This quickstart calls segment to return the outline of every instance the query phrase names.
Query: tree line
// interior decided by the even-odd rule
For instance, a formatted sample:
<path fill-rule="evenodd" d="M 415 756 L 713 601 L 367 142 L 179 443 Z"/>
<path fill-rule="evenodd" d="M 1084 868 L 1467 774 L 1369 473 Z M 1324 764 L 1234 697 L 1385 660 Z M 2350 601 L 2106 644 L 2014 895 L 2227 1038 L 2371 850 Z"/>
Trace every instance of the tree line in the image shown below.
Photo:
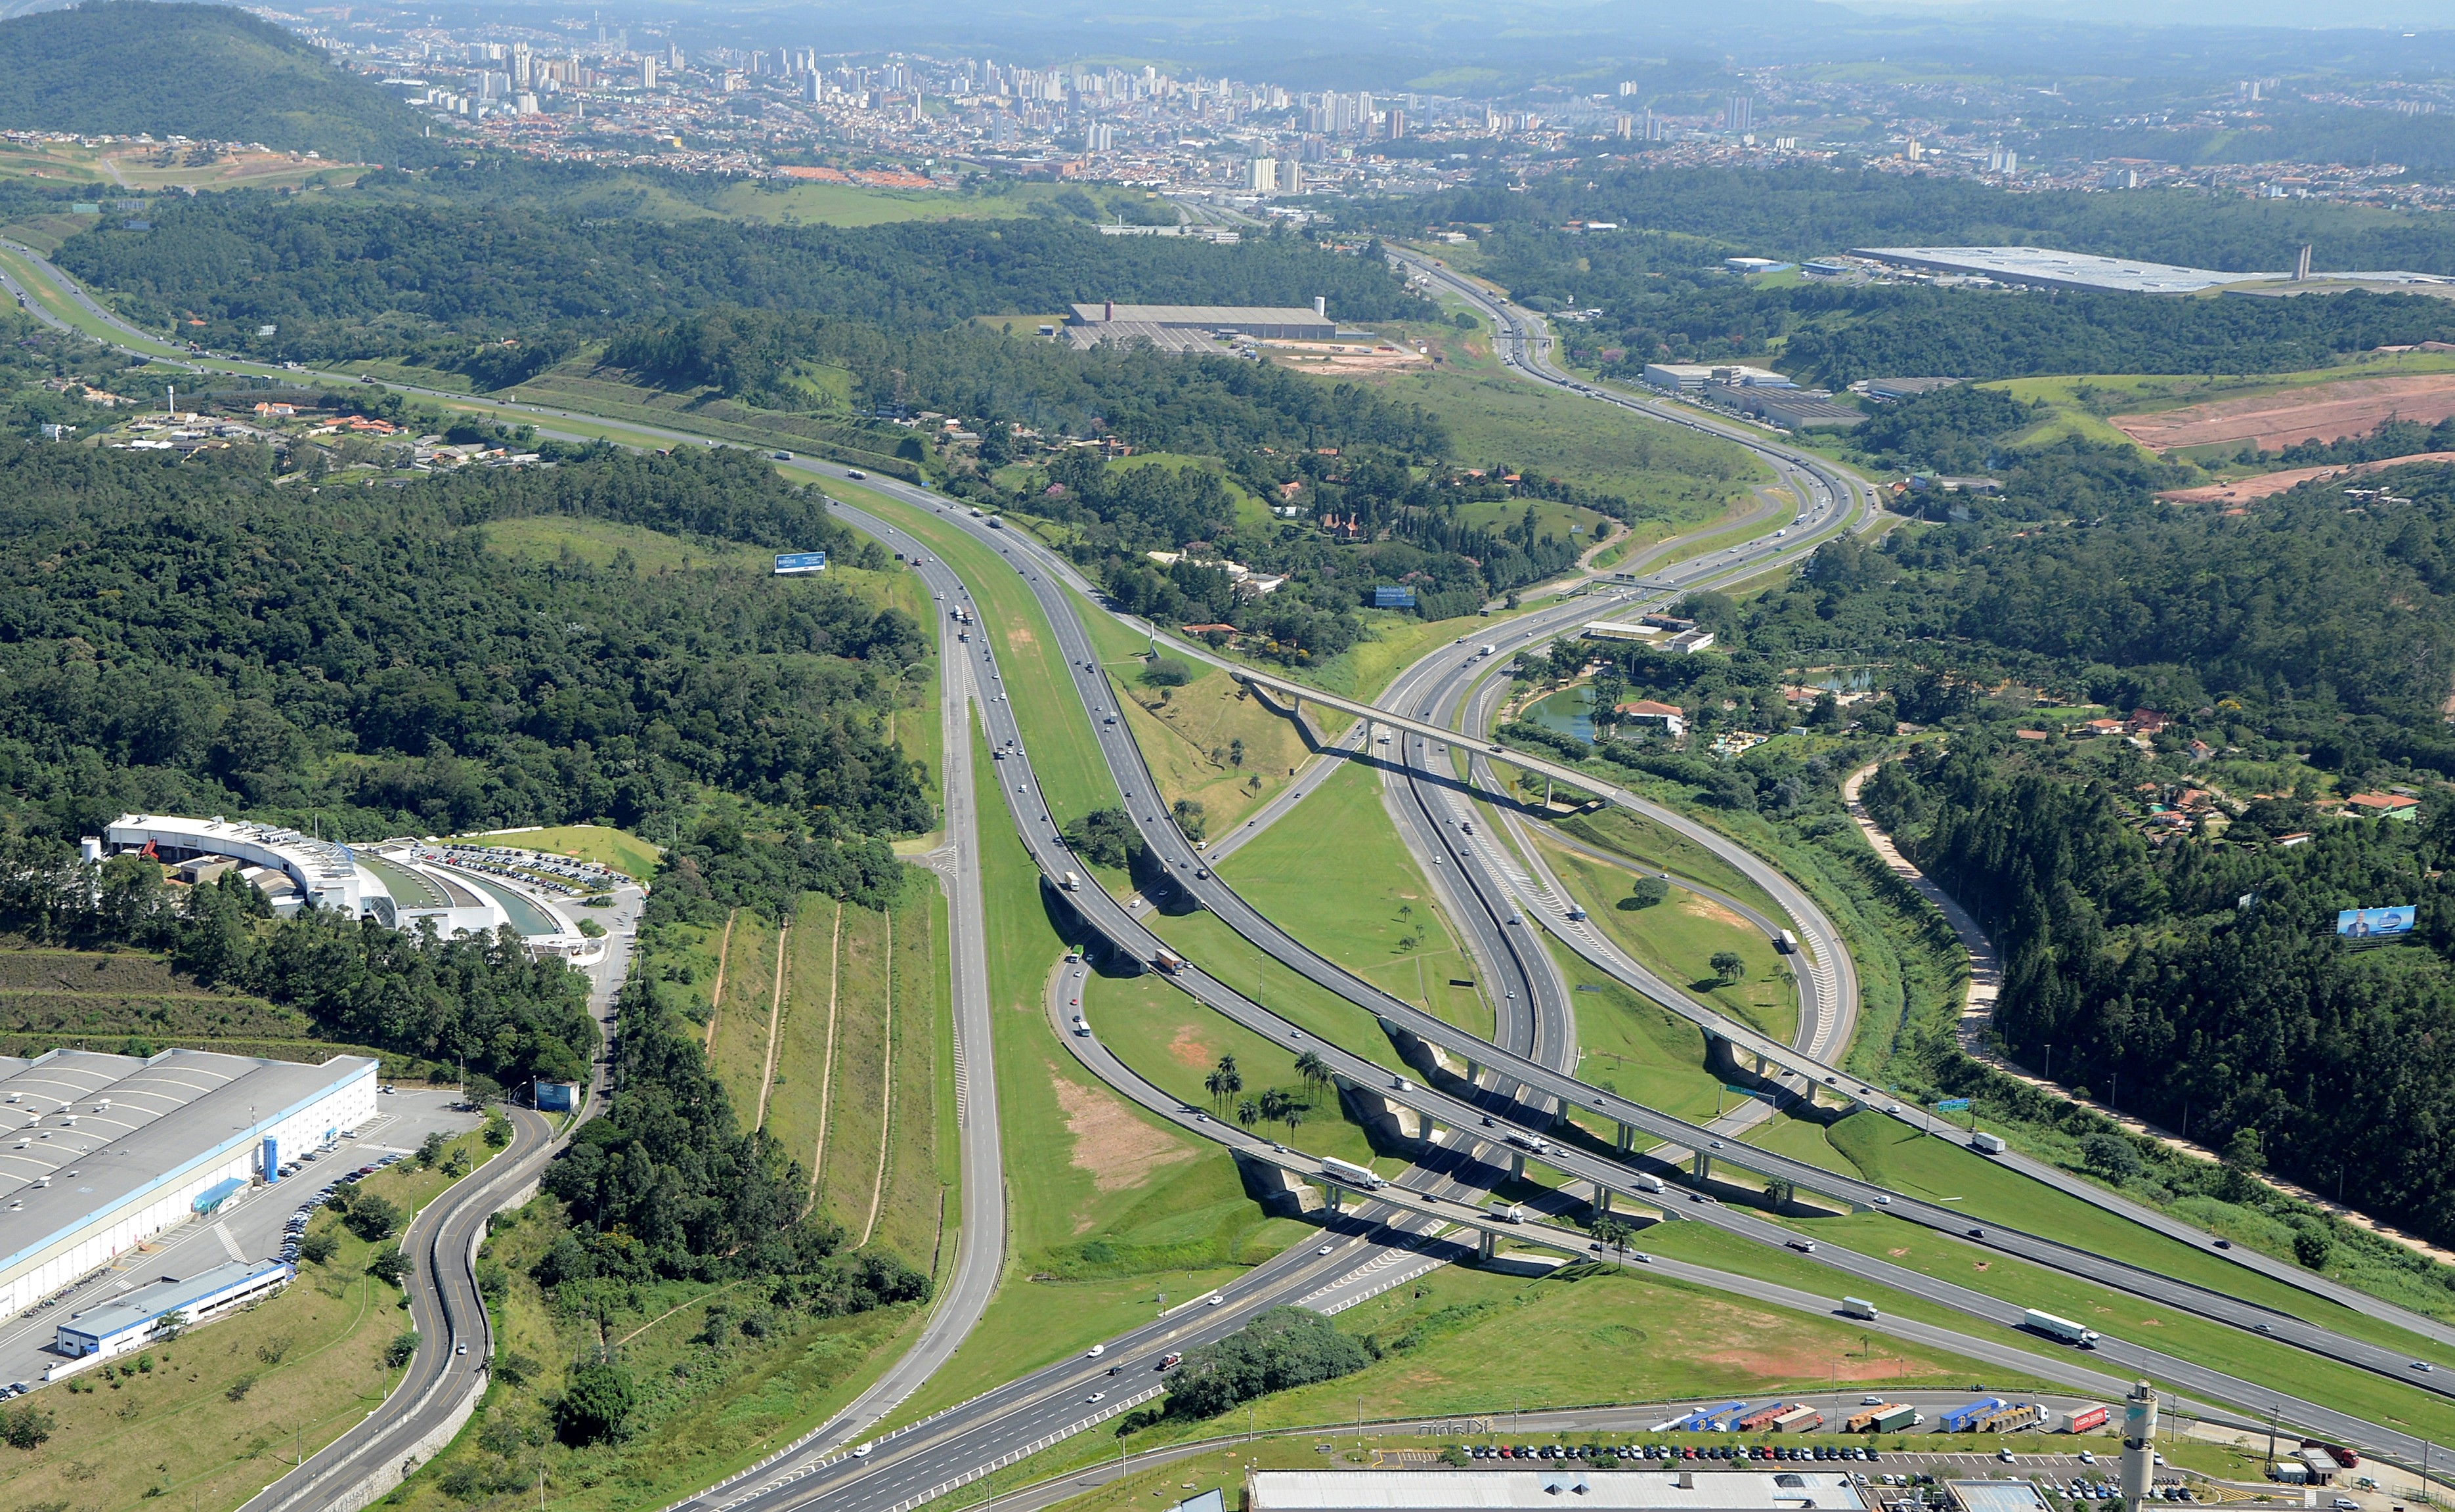
<path fill-rule="evenodd" d="M 577 219 L 508 195 L 477 205 L 453 195 L 454 171 L 374 174 L 350 192 L 286 197 L 243 192 L 149 204 L 141 231 L 116 212 L 61 245 L 54 259 L 82 279 L 116 292 L 131 314 L 221 350 L 329 360 L 385 355 L 453 368 L 491 361 L 490 379 L 510 382 L 568 356 L 580 336 L 605 336 L 626 322 L 730 306 L 794 312 L 894 327 L 934 327 L 985 313 L 1055 312 L 1086 301 L 1302 306 L 1324 294 L 1340 319 L 1384 319 L 1427 308 L 1377 259 L 1339 255 L 1289 235 L 1262 236 L 1232 246 L 1146 237 L 1112 237 L 1073 220 L 905 221 L 862 228 L 750 223 L 717 217 L 666 223 L 639 216 Z"/>

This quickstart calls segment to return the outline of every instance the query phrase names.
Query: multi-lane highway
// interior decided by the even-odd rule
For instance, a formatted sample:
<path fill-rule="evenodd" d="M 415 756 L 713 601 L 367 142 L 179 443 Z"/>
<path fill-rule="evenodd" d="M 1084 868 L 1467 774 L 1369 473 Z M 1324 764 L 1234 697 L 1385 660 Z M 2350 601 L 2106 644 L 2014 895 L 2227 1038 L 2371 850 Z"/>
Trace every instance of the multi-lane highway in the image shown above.
<path fill-rule="evenodd" d="M 1623 1151 L 1640 1135 L 1673 1151 L 1694 1151 L 1950 1230 L 1960 1226 L 1958 1216 L 1763 1152 L 1716 1144 L 1716 1135 L 1578 1082 L 1551 1054 L 1534 981 L 1543 972 L 1521 969 L 1527 1012 L 1500 1014 L 1502 1034 L 1519 1042 L 1496 1044 L 1466 1034 L 1375 990 L 1305 949 L 1249 908 L 1205 868 L 1167 816 L 1124 727 L 1092 725 L 1129 815 L 1171 878 L 1160 891 L 1167 902 L 1190 901 L 1214 912 L 1234 930 L 1283 962 L 1380 1018 L 1406 1038 L 1434 1046 L 1493 1077 L 1491 1085 L 1460 1077 L 1394 1078 L 1364 1056 L 1314 1038 L 1192 966 L 1175 975 L 1175 983 L 1217 1011 L 1296 1048 L 1316 1050 L 1350 1085 L 1416 1111 L 1437 1128 L 1478 1141 L 1482 1127 L 1503 1130 L 1505 1118 L 1527 1117 L 1526 1136 L 1549 1132 L 1534 1121 L 1545 1103 L 1575 1107 L 1601 1129 L 1622 1131 L 1620 1152 L 1598 1142 L 1549 1151 L 1542 1159 L 1570 1178 L 1643 1200 L 1646 1190 Z M 1115 1394 L 1093 1384 L 1101 1401 L 1066 1400 L 1064 1394 L 1106 1376 L 1086 1377 L 1080 1360 L 1037 1373 L 881 1442 L 842 1478 L 843 1507 L 883 1508 L 920 1494 L 1036 1441 L 1013 1436 L 1035 1427 L 1060 1432 L 1082 1423 L 1084 1406 L 1113 1410 Z M 1768 460 L 1814 515 L 1826 512 L 1844 521 L 1871 499 L 1865 485 L 1826 463 L 1692 410 L 1595 389 L 1556 371 L 1537 323 L 1445 269 L 1400 254 L 1410 269 L 1482 309 L 1493 321 L 1503 360 L 1527 376 L 1743 442 Z M 2350 1418 L 2117 1340 L 2100 1345 L 2100 1356 L 2220 1400 L 2262 1406 L 2273 1401 L 2287 1419 L 2317 1430 L 2350 1437 L 2392 1457 L 2418 1458 L 2422 1445 L 2407 1433 Z M 992 657 L 984 647 L 983 717 L 993 740 L 1009 753 L 995 774 L 1020 835 L 1048 876 L 1061 875 L 1069 857 L 1037 793 Z M 1112 698 L 1059 576 L 1063 567 L 1008 533 L 1002 540 L 957 515 L 954 521 L 1003 553 L 1030 585 L 1075 672 L 1076 693 L 1095 713 Z M 1126 1350 L 1228 1327 L 1242 1313 L 1288 1297 L 1295 1287 L 1318 1284 L 1349 1259 L 1334 1251 L 1286 1256 L 1242 1280 L 1204 1321 L 1174 1322 Z M 2004 1321 L 2007 1304 L 1826 1245 L 1818 1258 L 1837 1268 L 1977 1317 Z M 2176 1303 L 2374 1369 L 2386 1370 L 2373 1348 L 2306 1325 L 2290 1337 L 2274 1321 L 2284 1317 L 2202 1294 Z M 2031 1236 L 1991 1230 L 1974 1238 L 2058 1268 L 2138 1291 L 2161 1281 Z M 1729 580 L 1804 551 L 1810 539 L 1749 543 L 1661 574 L 1652 581 L 1669 587 Z M 1124 905 L 1094 890 L 1071 896 L 1086 922 L 1124 958 L 1149 959 L 1161 944 Z M 733 1499 L 778 1506 L 814 1504 L 829 1484 L 824 1468 L 807 1473 L 789 1463 L 778 1471 L 794 1478 L 791 1487 L 751 1486 Z M 1458 735 L 1415 714 L 1369 707 L 1356 711 L 1422 738 L 1424 780 L 1441 776 L 1430 764 Z M 1524 618 L 1495 627 L 1491 642 L 1514 647 L 1554 632 Z M 1849 967 L 1836 934 L 1823 940 L 1801 929 L 1813 956 L 1837 976 Z M 1701 1200 L 1691 1215 L 1714 1207 L 1716 1220 L 1743 1232 L 1752 1224 L 1771 1230 L 1769 1243 L 1787 1232 Z M 943 509 L 924 491 L 883 485 L 909 505 Z M 1525 966 L 1533 954 L 1504 934 L 1514 948 L 1499 952 Z M 1793 919 L 1806 925 L 1814 910 L 1802 896 Z M 856 522 L 896 535 L 891 521 Z M 1495 929 L 1526 931 L 1526 923 L 1498 919 Z M 1504 758 L 1525 768 L 1539 764 L 1513 752 Z M 2399 1374 L 2409 1384 L 2435 1386 Z M 1594 779 L 1576 776 L 1591 792 Z"/>

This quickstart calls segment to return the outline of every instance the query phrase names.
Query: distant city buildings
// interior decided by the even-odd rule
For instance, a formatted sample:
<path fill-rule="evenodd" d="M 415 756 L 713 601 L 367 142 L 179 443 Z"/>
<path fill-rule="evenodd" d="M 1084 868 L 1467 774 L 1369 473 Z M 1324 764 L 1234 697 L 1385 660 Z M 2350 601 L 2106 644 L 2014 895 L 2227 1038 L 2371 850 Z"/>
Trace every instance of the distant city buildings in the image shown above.
<path fill-rule="evenodd" d="M 2177 187 L 2273 198 L 2310 197 L 2415 210 L 2455 205 L 2455 187 L 2411 180 L 2399 163 L 2201 165 L 2181 161 L 2196 132 L 2259 131 L 2263 113 L 2282 108 L 2278 80 L 2227 81 L 2202 101 L 2044 129 L 2032 124 L 2034 89 L 1965 80 L 1824 78 L 1780 69 L 1733 69 L 1702 111 L 1690 94 L 1634 78 L 1583 95 L 1546 84 L 1493 99 L 1364 88 L 1303 91 L 1273 83 L 1105 64 L 1019 64 L 979 55 L 830 55 L 793 36 L 683 48 L 669 25 L 492 20 L 443 26 L 419 15 L 401 21 L 296 22 L 300 31 L 434 116 L 436 132 L 464 131 L 539 157 L 760 176 L 818 153 L 848 170 L 902 171 L 951 190 L 974 174 L 1117 182 L 1168 194 L 1268 202 L 1270 214 L 1302 217 L 1301 195 L 1428 192 L 1500 171 L 1521 181 L 1570 170 L 1823 163 L 1894 173 L 1973 178 L 2013 189 L 2124 192 Z M 2455 78 L 2335 86 L 2297 96 L 2295 104 L 2410 114 L 2455 107 Z M 2172 161 L 2152 154 L 2165 133 L 2178 135 Z M 1391 150 L 1397 142 L 1451 144 L 1453 151 Z M 2118 137 L 2125 155 L 2095 155 Z"/>

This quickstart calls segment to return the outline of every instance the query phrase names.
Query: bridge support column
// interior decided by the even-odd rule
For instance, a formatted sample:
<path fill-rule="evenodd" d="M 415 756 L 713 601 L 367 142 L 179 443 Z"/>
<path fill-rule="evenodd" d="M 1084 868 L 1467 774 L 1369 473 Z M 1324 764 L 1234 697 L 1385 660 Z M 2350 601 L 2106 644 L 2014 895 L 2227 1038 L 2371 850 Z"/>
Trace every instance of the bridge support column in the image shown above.
<path fill-rule="evenodd" d="M 1337 1185 L 1325 1183 L 1328 1209 L 1334 1214 L 1342 1211 L 1344 1195 L 1343 1189 Z"/>
<path fill-rule="evenodd" d="M 1598 1180 L 1593 1185 L 1594 1199 L 1593 1204 L 1598 1214 L 1609 1216 L 1613 1211 L 1613 1192 Z"/>
<path fill-rule="evenodd" d="M 1710 1179 L 1712 1171 L 1712 1158 L 1709 1152 L 1700 1150 L 1694 1153 L 1694 1179 L 1700 1183 Z"/>
<path fill-rule="evenodd" d="M 1496 1257 L 1496 1234 L 1489 1229 L 1478 1230 L 1478 1256 L 1480 1260 L 1491 1260 Z"/>
<path fill-rule="evenodd" d="M 1615 1150 L 1623 1158 L 1632 1153 L 1634 1132 L 1631 1125 L 1624 1122 L 1620 1122 L 1615 1124 Z"/>
<path fill-rule="evenodd" d="M 1511 1179 L 1523 1180 L 1525 1173 L 1525 1156 L 1521 1153 L 1512 1153 L 1511 1159 Z"/>
<path fill-rule="evenodd" d="M 1465 1078 L 1471 1087 L 1478 1084 L 1482 1067 L 1474 1060 L 1470 1058 L 1465 1061 Z"/>

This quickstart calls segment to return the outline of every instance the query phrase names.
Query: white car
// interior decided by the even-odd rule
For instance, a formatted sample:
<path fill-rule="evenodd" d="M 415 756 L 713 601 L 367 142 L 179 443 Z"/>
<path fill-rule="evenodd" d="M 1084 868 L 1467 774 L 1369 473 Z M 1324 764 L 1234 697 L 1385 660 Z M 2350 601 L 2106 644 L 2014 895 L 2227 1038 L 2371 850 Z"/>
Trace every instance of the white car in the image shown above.
<path fill-rule="evenodd" d="M 1333 1245 L 1325 1243 L 1318 1248 L 1316 1252 L 1317 1256 L 1328 1256 L 1332 1253 Z"/>
<path fill-rule="evenodd" d="M 1106 1393 L 1102 1391 L 1096 1391 L 1085 1397 L 1086 1403 L 1096 1403 L 1105 1400 Z"/>
<path fill-rule="evenodd" d="M 1105 1353 L 1105 1343 L 1095 1343 L 1086 1350 L 1085 1358 L 1095 1359 L 1102 1357 Z"/>

